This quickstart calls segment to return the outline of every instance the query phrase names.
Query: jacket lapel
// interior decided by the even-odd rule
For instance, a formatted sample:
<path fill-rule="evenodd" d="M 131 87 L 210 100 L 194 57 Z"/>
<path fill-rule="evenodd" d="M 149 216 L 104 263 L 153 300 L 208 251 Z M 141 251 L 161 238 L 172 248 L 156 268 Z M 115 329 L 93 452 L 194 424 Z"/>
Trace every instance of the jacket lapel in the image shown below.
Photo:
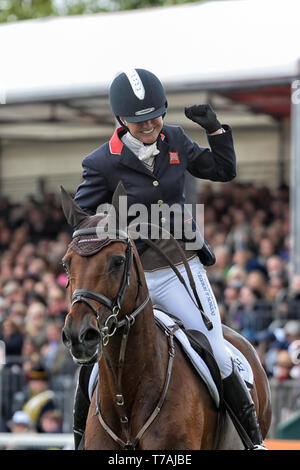
<path fill-rule="evenodd" d="M 121 154 L 119 158 L 119 163 L 123 166 L 128 167 L 136 171 L 140 172 L 144 174 L 149 174 L 153 176 L 153 173 L 149 170 L 146 167 L 138 158 L 139 157 L 135 156 L 124 144 Z"/>
<path fill-rule="evenodd" d="M 157 147 L 160 153 L 155 157 L 155 161 L 154 170 L 153 172 L 154 176 L 158 177 L 163 174 L 166 170 L 168 165 L 168 145 L 166 136 L 162 133 L 160 136 L 160 140 L 159 138 L 158 141 Z"/>
<path fill-rule="evenodd" d="M 125 130 L 123 127 L 118 127 L 115 131 L 109 143 L 110 152 L 113 158 L 117 159 L 119 164 L 123 166 L 128 167 L 136 171 L 140 172 L 144 174 L 149 174 L 153 176 L 153 173 L 144 166 L 140 161 L 123 143 L 120 138 Z"/>
<path fill-rule="evenodd" d="M 166 152 L 165 148 L 167 147 L 166 139 L 164 134 L 161 134 L 160 138 L 158 142 L 158 148 L 160 152 L 155 158 L 155 164 L 153 172 L 146 167 L 123 143 L 120 138 L 122 132 L 125 128 L 119 127 L 115 132 L 109 143 L 110 147 L 110 151 L 113 158 L 117 158 L 120 165 L 130 168 L 141 173 L 151 175 L 153 178 L 153 175 L 157 175 L 163 171 L 165 166 L 166 159 L 164 153 Z"/>

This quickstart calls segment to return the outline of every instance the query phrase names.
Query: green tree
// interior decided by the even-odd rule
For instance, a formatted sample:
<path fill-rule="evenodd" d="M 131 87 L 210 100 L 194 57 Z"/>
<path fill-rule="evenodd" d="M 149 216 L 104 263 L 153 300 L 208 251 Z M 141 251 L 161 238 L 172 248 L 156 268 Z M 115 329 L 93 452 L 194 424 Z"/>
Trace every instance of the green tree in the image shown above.
<path fill-rule="evenodd" d="M 75 15 L 95 13 L 99 12 L 117 10 L 126 10 L 150 7 L 160 7 L 158 6 L 186 3 L 199 0 L 0 0 L 0 23 L 22 20 L 41 18 L 46 17 Z"/>
<path fill-rule="evenodd" d="M 53 7 L 52 0 L 34 0 L 30 1 L 14 0 L 0 0 L 0 21 L 3 22 L 13 21 L 27 19 L 45 17 L 53 15 Z"/>
<path fill-rule="evenodd" d="M 117 2 L 119 6 L 118 10 L 128 10 L 142 8 L 150 7 L 163 6 L 181 4 L 186 3 L 199 2 L 199 0 L 117 0 Z"/>
<path fill-rule="evenodd" d="M 87 13 L 94 13 L 104 11 L 109 9 L 101 6 L 102 1 L 96 0 L 0 0 L 0 22 L 8 22 L 21 20 L 41 18 L 44 17 L 76 15 Z"/>

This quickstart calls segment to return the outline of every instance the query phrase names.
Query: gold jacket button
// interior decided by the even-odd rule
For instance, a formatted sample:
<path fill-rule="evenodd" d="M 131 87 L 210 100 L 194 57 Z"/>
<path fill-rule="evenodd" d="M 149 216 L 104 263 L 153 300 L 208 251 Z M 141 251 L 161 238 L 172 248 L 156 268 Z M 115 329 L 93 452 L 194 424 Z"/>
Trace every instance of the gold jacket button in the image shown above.
<path fill-rule="evenodd" d="M 154 181 L 153 182 L 153 186 L 158 186 L 159 184 L 160 183 L 156 180 Z"/>

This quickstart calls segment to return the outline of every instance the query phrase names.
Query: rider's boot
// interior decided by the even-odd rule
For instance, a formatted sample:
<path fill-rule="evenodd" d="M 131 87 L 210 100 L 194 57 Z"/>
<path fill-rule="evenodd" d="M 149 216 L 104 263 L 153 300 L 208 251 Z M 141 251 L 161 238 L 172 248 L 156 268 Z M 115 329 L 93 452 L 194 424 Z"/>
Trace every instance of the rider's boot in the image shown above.
<path fill-rule="evenodd" d="M 87 417 L 90 403 L 86 396 L 83 392 L 79 382 L 76 389 L 74 401 L 73 418 L 73 426 L 74 444 L 75 450 L 82 450 L 84 447 L 84 435 L 86 424 Z"/>
<path fill-rule="evenodd" d="M 223 380 L 223 388 L 224 398 L 251 440 L 253 444 L 252 450 L 267 450 L 264 444 L 254 404 L 249 391 L 245 383 L 235 366 L 233 363 L 233 371 L 230 376 L 229 376 Z"/>

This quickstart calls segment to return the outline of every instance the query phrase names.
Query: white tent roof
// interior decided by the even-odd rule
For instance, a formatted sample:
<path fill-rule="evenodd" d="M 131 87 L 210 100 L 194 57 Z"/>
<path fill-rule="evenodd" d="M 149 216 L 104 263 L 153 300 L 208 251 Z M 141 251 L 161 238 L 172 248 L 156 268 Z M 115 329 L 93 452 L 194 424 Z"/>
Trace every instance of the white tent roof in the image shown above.
<path fill-rule="evenodd" d="M 131 11 L 25 21 L 7 24 L 0 26 L 1 59 L 0 66 L 0 102 L 8 104 L 79 96 L 106 95 L 110 81 L 121 70 L 130 67 L 146 68 L 158 74 L 167 90 L 204 89 L 212 86 L 224 86 L 225 82 L 289 79 L 299 75 L 300 41 L 300 30 L 299 26 L 300 0 L 234 0 L 214 2 L 186 4 L 182 6 L 164 7 Z"/>

